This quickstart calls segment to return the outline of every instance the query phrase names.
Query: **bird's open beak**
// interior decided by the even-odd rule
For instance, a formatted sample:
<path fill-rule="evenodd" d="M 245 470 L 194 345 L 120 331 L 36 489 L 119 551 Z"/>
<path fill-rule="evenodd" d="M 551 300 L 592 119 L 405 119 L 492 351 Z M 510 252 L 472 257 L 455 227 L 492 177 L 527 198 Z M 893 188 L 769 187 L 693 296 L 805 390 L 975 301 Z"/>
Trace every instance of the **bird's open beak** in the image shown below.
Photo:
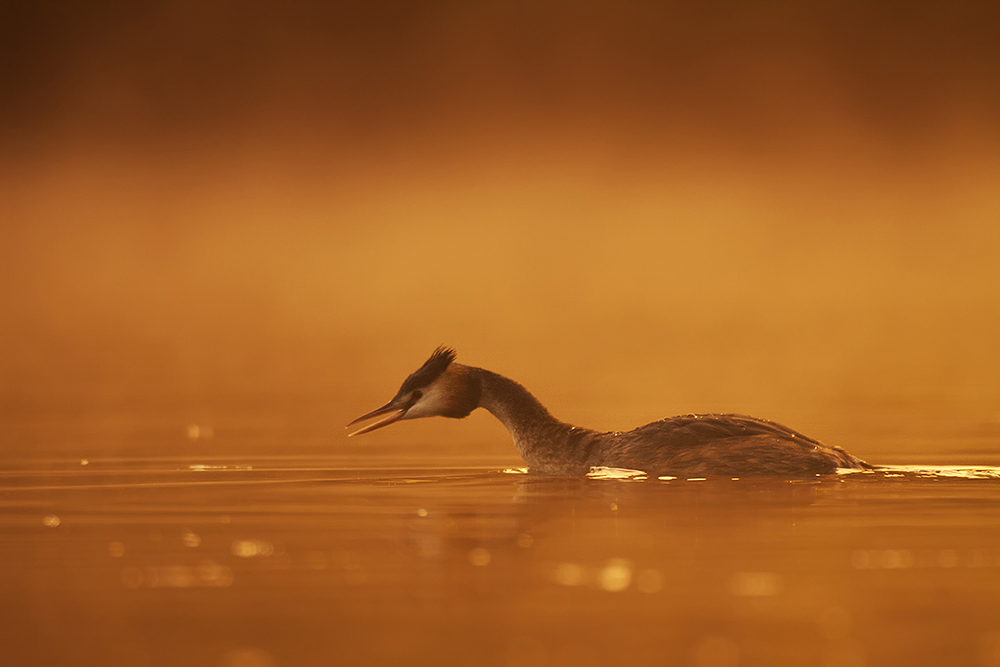
<path fill-rule="evenodd" d="M 372 423 L 348 434 L 348 437 L 365 433 L 378 429 L 400 420 L 413 405 L 412 401 L 406 402 L 394 399 L 388 403 L 354 420 L 346 426 L 349 427 L 360 422 L 375 418 L 384 415 L 389 415 L 378 421 Z"/>

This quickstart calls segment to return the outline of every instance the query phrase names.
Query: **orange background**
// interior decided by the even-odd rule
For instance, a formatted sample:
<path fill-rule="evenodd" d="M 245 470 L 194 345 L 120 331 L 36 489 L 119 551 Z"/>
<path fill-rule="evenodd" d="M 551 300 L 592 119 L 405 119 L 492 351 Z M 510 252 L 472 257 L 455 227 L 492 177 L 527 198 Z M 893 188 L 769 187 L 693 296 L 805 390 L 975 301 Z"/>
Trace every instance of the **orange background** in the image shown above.
<path fill-rule="evenodd" d="M 864 2 L 770 3 L 524 2 L 240 3 L 208 2 L 13 4 L 0 11 L 0 346 L 4 419 L 43 422 L 77 410 L 128 414 L 132 406 L 180 402 L 177 431 L 235 397 L 256 397 L 273 411 L 310 401 L 329 408 L 309 413 L 317 444 L 344 447 L 341 424 L 387 399 L 440 342 L 458 347 L 460 361 L 505 373 L 529 386 L 559 417 L 591 427 L 624 428 L 678 412 L 741 411 L 776 419 L 867 457 L 940 450 L 945 440 L 962 437 L 972 458 L 1000 440 L 1000 14 L 990 3 L 925 3 L 907 9 Z M 441 420 L 383 430 L 377 438 L 477 438 L 507 452 L 509 442 L 483 414 L 460 426 Z"/>

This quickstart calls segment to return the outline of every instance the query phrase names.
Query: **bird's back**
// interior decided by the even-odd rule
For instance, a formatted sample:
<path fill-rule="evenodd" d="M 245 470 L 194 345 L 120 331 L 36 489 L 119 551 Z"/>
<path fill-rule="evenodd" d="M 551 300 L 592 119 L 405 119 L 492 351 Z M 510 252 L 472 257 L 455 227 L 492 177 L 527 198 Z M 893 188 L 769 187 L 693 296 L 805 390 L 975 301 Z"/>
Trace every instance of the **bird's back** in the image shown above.
<path fill-rule="evenodd" d="M 629 432 L 614 434 L 601 434 L 602 446 L 594 447 L 592 453 L 597 465 L 639 469 L 653 474 L 683 477 L 766 475 L 797 475 L 830 473 L 839 468 L 868 468 L 867 464 L 837 447 L 831 447 L 780 424 L 743 415 L 726 414 L 679 416 L 657 421 Z"/>

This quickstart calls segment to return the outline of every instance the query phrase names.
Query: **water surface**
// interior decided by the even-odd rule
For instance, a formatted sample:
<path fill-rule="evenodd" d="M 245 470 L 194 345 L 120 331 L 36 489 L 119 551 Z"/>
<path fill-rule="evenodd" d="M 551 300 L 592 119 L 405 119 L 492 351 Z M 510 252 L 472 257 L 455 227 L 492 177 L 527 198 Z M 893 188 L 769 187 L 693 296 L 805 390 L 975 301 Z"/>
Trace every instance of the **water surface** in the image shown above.
<path fill-rule="evenodd" d="M 649 480 L 621 471 L 602 471 L 586 479 L 550 479 L 489 465 L 350 467 L 333 457 L 255 457 L 236 458 L 22 459 L 5 462 L 0 479 L 0 655 L 4 664 L 271 666 L 353 664 L 600 665 L 1000 665 L 1000 468 L 905 468 L 794 481 L 766 479 Z"/>

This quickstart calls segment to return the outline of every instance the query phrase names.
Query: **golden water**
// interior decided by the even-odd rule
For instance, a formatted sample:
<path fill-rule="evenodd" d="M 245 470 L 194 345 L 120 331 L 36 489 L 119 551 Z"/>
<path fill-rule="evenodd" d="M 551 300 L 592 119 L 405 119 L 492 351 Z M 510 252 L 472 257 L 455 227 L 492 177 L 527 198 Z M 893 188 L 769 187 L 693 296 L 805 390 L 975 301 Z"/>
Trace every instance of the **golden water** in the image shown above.
<path fill-rule="evenodd" d="M 345 455 L 8 460 L 0 473 L 0 662 L 5 665 L 195 665 L 237 667 L 385 664 L 554 665 L 1000 665 L 1000 468 L 901 468 L 805 480 L 644 480 L 623 471 L 597 471 L 589 479 L 545 479 L 488 461 L 429 459 L 437 465 L 421 467 L 399 450 L 395 468 L 386 452 L 354 463 Z"/>

